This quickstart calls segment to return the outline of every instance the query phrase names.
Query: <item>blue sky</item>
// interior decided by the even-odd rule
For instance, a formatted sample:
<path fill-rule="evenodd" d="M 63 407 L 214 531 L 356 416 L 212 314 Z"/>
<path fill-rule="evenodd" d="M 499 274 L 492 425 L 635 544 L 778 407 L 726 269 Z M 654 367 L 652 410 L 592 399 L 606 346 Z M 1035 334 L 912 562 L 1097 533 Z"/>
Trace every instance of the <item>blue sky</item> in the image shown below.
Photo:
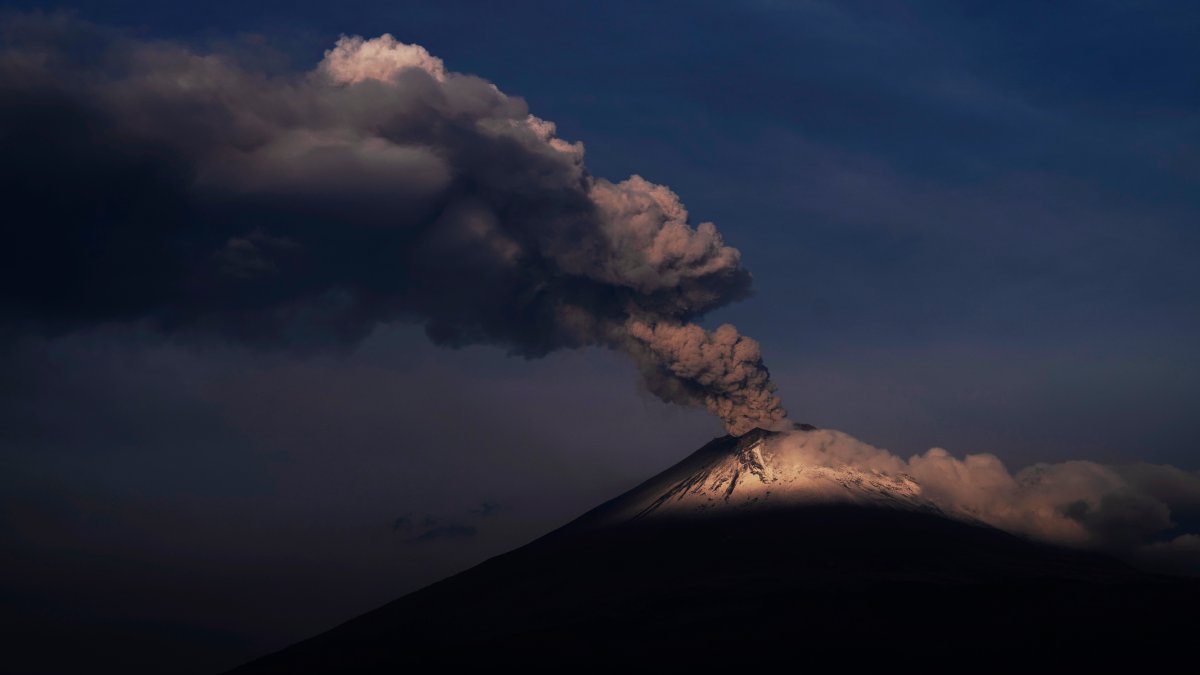
<path fill-rule="evenodd" d="M 1164 2 L 848 3 L 795 2 L 691 3 L 111 2 L 10 3 L 15 9 L 63 9 L 134 33 L 238 53 L 270 70 L 309 70 L 341 34 L 392 34 L 444 58 L 448 68 L 485 77 L 586 146 L 589 170 L 615 181 L 635 173 L 676 190 L 696 221 L 714 221 L 754 276 L 755 295 L 708 316 L 706 327 L 728 320 L 759 341 L 793 419 L 840 429 L 905 456 L 938 445 L 954 453 L 995 452 L 1011 466 L 1084 457 L 1113 462 L 1153 461 L 1197 469 L 1200 391 L 1200 46 L 1200 5 Z M 720 430 L 703 412 L 674 410 L 636 390 L 634 369 L 612 353 L 583 350 L 526 362 L 489 347 L 447 350 L 429 346 L 415 326 L 381 329 L 352 353 L 297 360 L 220 347 L 199 350 L 114 329 L 11 348 L 13 383 L 4 389 L 6 528 L 53 522 L 22 554 L 51 556 L 60 547 L 140 565 L 194 559 L 196 545 L 234 571 L 236 594 L 260 587 L 265 607 L 299 579 L 316 589 L 277 633 L 253 636 L 249 625 L 225 626 L 215 660 L 279 645 L 536 535 L 681 458 Z M 389 524 L 411 512 L 477 528 L 480 536 L 422 547 L 397 542 Z M 265 581 L 272 551 L 321 550 L 272 586 Z M 180 623 L 210 627 L 226 610 L 192 607 Z M 339 599 L 327 599 L 329 584 L 350 575 L 355 581 Z M 471 513 L 492 500 L 501 505 L 493 518 Z"/>
<path fill-rule="evenodd" d="M 715 314 L 761 340 L 793 414 L 914 451 L 929 445 L 987 449 L 1023 462 L 1082 454 L 1182 462 L 1191 457 L 1200 375 L 1196 352 L 1198 216 L 1200 62 L 1194 40 L 1200 13 L 1185 3 L 915 3 L 392 3 L 208 3 L 202 12 L 178 4 L 106 3 L 72 5 L 88 18 L 135 28 L 146 35 L 215 43 L 255 34 L 296 68 L 309 67 L 339 33 L 387 33 L 425 46 L 456 70 L 479 74 L 529 101 L 532 111 L 558 123 L 561 136 L 586 143 L 591 171 L 616 180 L 635 172 L 677 190 L 696 220 L 714 220 L 756 277 L 756 297 Z"/>

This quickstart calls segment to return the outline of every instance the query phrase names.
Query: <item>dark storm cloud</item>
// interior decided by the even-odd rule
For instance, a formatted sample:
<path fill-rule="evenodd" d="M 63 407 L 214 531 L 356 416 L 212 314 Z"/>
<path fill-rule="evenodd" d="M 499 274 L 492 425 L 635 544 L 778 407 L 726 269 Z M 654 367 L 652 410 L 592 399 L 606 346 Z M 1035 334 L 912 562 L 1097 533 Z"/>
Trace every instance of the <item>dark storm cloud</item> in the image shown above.
<path fill-rule="evenodd" d="M 438 345 L 496 344 L 530 358 L 558 349 L 597 345 L 627 351 L 639 361 L 651 391 L 670 401 L 704 405 L 736 432 L 776 423 L 784 416 L 754 342 L 728 327 L 711 334 L 687 323 L 748 293 L 750 276 L 710 222 L 693 227 L 674 192 L 636 176 L 616 184 L 589 174 L 583 166 L 583 147 L 557 138 L 554 125 L 530 114 L 525 103 L 478 77 L 451 72 L 424 48 L 391 39 L 342 38 L 311 73 L 270 76 L 242 66 L 230 55 L 198 52 L 173 43 L 136 41 L 64 18 L 9 19 L 0 60 L 0 177 L 11 192 L 1 300 L 10 322 L 59 332 L 106 321 L 143 321 L 163 331 L 216 334 L 262 345 L 300 347 L 355 343 L 383 322 L 417 320 Z"/>

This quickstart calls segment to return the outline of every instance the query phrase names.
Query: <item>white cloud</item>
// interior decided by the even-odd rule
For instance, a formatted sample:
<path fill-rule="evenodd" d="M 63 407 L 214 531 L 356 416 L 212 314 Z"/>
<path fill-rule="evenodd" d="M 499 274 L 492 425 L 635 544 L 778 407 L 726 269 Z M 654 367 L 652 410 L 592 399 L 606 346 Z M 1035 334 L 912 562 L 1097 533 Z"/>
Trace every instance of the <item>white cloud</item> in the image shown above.
<path fill-rule="evenodd" d="M 445 81 L 446 71 L 442 60 L 432 55 L 423 46 L 399 42 L 391 35 L 386 33 L 376 38 L 365 39 L 360 36 L 340 36 L 333 49 L 327 50 L 318 70 L 337 82 L 355 83 L 367 80 L 390 81 L 401 71 L 414 68 L 424 71 L 439 81 Z"/>
<path fill-rule="evenodd" d="M 776 442 L 797 461 L 833 467 L 850 465 L 861 469 L 911 477 L 921 486 L 922 494 L 949 512 L 974 518 L 1009 532 L 1048 542 L 1108 550 L 1143 559 L 1179 559 L 1178 553 L 1187 553 L 1200 563 L 1200 536 L 1184 535 L 1167 544 L 1156 542 L 1173 527 L 1172 508 L 1187 508 L 1200 497 L 1200 477 L 1173 467 L 1144 464 L 1122 467 L 1086 461 L 1035 464 L 1013 473 L 993 454 L 968 454 L 960 458 L 939 447 L 906 459 L 834 430 L 789 433 Z"/>

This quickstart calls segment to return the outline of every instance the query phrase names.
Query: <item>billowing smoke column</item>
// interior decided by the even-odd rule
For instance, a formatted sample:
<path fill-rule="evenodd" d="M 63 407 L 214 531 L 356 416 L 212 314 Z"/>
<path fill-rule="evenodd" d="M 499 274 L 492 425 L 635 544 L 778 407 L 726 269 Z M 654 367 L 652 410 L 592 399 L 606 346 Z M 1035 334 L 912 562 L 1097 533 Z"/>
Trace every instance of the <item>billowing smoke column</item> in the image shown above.
<path fill-rule="evenodd" d="M 142 42 L 63 18 L 17 18 L 5 23 L 0 66 L 0 176 L 8 190 L 1 302 L 6 315 L 53 332 L 114 321 L 139 321 L 163 331 L 216 334 L 262 345 L 302 348 L 354 343 L 384 322 L 417 320 L 440 345 L 497 344 L 528 358 L 566 347 L 603 346 L 634 356 L 649 390 L 666 401 L 707 407 L 736 435 L 755 427 L 777 427 L 785 416 L 755 342 L 727 325 L 709 333 L 692 322 L 706 312 L 747 295 L 751 278 L 711 222 L 690 226 L 687 212 L 673 191 L 635 176 L 616 184 L 590 175 L 583 165 L 583 145 L 559 139 L 554 124 L 531 115 L 525 103 L 478 77 L 453 72 L 424 49 L 391 38 L 342 37 L 312 72 L 269 76 L 230 57 L 163 42 Z"/>
<path fill-rule="evenodd" d="M 712 333 L 692 324 L 683 325 L 669 322 L 655 323 L 632 318 L 625 325 L 628 335 L 626 348 L 643 364 L 643 376 L 650 390 L 664 400 L 685 403 L 701 401 L 710 412 L 722 419 L 730 433 L 740 435 L 756 427 L 775 428 L 786 418 L 762 361 L 758 342 L 740 335 L 732 325 L 723 325 Z"/>

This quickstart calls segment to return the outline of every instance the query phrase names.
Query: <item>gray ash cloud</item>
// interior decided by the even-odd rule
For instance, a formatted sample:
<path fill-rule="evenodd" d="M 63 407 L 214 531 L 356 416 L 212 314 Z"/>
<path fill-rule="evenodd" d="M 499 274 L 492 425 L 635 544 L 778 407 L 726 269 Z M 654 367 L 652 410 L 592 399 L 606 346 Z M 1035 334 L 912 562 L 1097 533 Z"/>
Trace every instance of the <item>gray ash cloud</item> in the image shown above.
<path fill-rule="evenodd" d="M 269 348 L 308 349 L 353 345 L 383 323 L 419 322 L 433 342 L 451 347 L 493 343 L 523 357 L 539 357 L 557 349 L 597 346 L 620 350 L 635 357 L 649 390 L 665 400 L 708 408 L 734 433 L 776 425 L 785 417 L 755 342 L 728 326 L 709 332 L 692 323 L 707 312 L 748 295 L 751 277 L 712 223 L 693 224 L 676 194 L 637 175 L 616 183 L 591 175 L 583 164 L 583 146 L 557 138 L 554 125 L 531 114 L 525 102 L 479 77 L 453 72 L 421 47 L 382 38 L 342 37 L 311 72 L 270 75 L 243 64 L 235 56 L 162 41 L 142 41 L 68 18 L 16 16 L 5 20 L 0 55 L 0 178 L 8 193 L 1 301 L 7 331 L 56 334 L 108 323 L 137 322 L 165 333 L 214 336 Z"/>

